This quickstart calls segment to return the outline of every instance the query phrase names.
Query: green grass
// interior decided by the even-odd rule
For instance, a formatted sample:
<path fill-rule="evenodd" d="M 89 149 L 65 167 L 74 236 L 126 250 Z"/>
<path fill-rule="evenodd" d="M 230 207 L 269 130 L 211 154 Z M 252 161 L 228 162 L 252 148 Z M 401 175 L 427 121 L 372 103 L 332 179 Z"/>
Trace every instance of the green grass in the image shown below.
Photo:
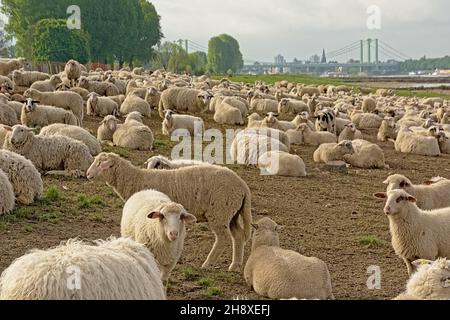
<path fill-rule="evenodd" d="M 180 270 L 183 275 L 185 280 L 188 281 L 194 281 L 198 279 L 200 275 L 198 271 L 193 268 L 189 266 L 185 267 L 184 267 Z"/>
<path fill-rule="evenodd" d="M 45 193 L 41 199 L 39 199 L 39 202 L 43 204 L 48 204 L 61 200 L 61 198 L 62 198 L 59 190 L 57 186 L 50 186 Z"/>
<path fill-rule="evenodd" d="M 203 294 L 205 298 L 217 297 L 218 296 L 222 295 L 223 291 L 221 288 L 217 287 L 208 287 Z"/>
<path fill-rule="evenodd" d="M 450 99 L 450 95 L 448 94 L 439 93 L 423 90 L 425 91 L 419 90 L 396 90 L 397 95 L 402 96 L 409 97 L 413 97 L 415 96 L 421 98 L 435 97 L 439 97 L 445 99 Z"/>
<path fill-rule="evenodd" d="M 211 287 L 213 285 L 213 281 L 211 279 L 207 278 L 202 278 L 197 281 L 197 283 L 198 285 L 204 287 Z"/>
<path fill-rule="evenodd" d="M 81 209 L 88 209 L 94 207 L 104 207 L 106 206 L 103 200 L 100 196 L 96 195 L 95 195 L 91 197 L 81 194 L 78 198 L 78 207 Z"/>
<path fill-rule="evenodd" d="M 384 247 L 388 245 L 388 241 L 387 243 L 386 241 L 381 239 L 374 235 L 369 235 L 365 236 L 361 236 L 358 240 L 359 244 L 364 245 L 370 248 L 373 248 Z"/>
<path fill-rule="evenodd" d="M 314 85 L 326 84 L 339 85 L 346 83 L 338 79 L 330 78 L 323 78 L 315 76 L 305 75 L 236 75 L 238 76 L 233 76 L 229 79 L 234 82 L 241 82 L 254 84 L 256 80 L 263 81 L 268 84 L 273 84 L 279 81 L 286 80 L 293 83 L 299 83 L 307 85 Z M 220 80 L 224 78 L 223 76 L 213 76 L 212 79 Z"/>

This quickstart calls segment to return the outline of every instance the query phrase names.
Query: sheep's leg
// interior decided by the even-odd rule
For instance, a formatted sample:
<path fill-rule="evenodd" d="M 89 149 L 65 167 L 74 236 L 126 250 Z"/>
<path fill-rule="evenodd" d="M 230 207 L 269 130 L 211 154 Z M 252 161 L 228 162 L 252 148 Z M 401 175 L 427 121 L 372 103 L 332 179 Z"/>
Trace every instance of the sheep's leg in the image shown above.
<path fill-rule="evenodd" d="M 231 233 L 230 229 L 228 225 L 220 225 L 218 226 L 214 226 L 213 232 L 215 235 L 215 242 L 212 249 L 209 254 L 206 260 L 202 266 L 203 269 L 207 268 L 216 263 L 218 259 L 223 252 L 225 248 L 226 243 L 228 242 L 231 237 Z"/>
<path fill-rule="evenodd" d="M 235 272 L 241 271 L 243 263 L 244 257 L 245 235 L 244 230 L 239 224 L 239 215 L 236 215 L 231 222 L 231 228 L 233 248 L 233 254 L 232 263 L 229 268 L 229 271 L 237 271 Z"/>
<path fill-rule="evenodd" d="M 403 258 L 404 261 L 407 267 L 408 273 L 410 277 L 414 272 L 414 269 L 412 263 L 407 258 Z"/>

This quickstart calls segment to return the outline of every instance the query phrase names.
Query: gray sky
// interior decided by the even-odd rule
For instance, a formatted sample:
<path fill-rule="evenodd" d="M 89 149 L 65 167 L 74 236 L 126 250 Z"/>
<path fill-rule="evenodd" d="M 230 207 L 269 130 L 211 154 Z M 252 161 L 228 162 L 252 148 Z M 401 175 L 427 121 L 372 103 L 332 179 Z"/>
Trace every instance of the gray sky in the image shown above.
<path fill-rule="evenodd" d="M 266 61 L 272 61 L 276 54 L 281 53 L 289 62 L 295 57 L 301 60 L 308 58 L 315 53 L 321 54 L 323 47 L 328 52 L 339 49 L 361 39 L 378 38 L 398 50 L 413 58 L 418 58 L 424 55 L 428 57 L 440 57 L 450 54 L 450 42 L 448 38 L 450 31 L 450 1 L 444 0 L 280 0 L 151 0 L 162 17 L 162 28 L 167 40 L 189 39 L 206 46 L 210 37 L 223 33 L 227 33 L 235 37 L 240 43 L 244 59 Z M 370 15 L 366 11 L 370 5 L 377 5 L 381 10 L 381 30 L 370 30 L 367 26 L 367 21 Z M 358 50 L 352 56 L 342 56 L 337 60 L 359 59 Z"/>

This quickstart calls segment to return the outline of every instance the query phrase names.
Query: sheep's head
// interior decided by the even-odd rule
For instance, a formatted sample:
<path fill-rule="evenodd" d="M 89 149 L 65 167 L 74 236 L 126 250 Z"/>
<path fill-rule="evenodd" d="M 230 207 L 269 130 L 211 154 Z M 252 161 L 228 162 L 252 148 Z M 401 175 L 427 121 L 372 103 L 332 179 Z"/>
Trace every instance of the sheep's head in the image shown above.
<path fill-rule="evenodd" d="M 50 79 L 50 80 L 53 84 L 57 85 L 63 82 L 60 76 L 58 75 L 52 75 Z"/>
<path fill-rule="evenodd" d="M 11 87 L 10 82 L 9 84 L 6 80 L 5 82 L 1 83 L 0 88 L 0 92 L 2 93 L 6 93 L 11 94 L 11 92 L 15 89 Z"/>
<path fill-rule="evenodd" d="M 29 113 L 35 110 L 39 101 L 34 100 L 28 97 L 24 103 L 23 107 L 26 113 Z"/>
<path fill-rule="evenodd" d="M 129 113 L 126 118 L 125 122 L 128 122 L 132 120 L 142 123 L 143 123 L 144 117 L 141 113 L 137 111 L 132 111 L 134 112 Z"/>
<path fill-rule="evenodd" d="M 34 136 L 33 129 L 22 125 L 15 125 L 15 126 L 11 128 L 11 130 L 6 129 L 11 132 L 9 138 L 9 142 L 15 147 L 20 147 L 24 145 L 30 138 L 30 137 Z"/>
<path fill-rule="evenodd" d="M 69 87 L 66 83 L 63 82 L 61 83 L 56 86 L 56 90 L 59 91 L 68 91 L 70 89 L 70 85 Z"/>
<path fill-rule="evenodd" d="M 337 148 L 338 148 L 341 150 L 342 154 L 347 155 L 345 154 L 350 154 L 350 155 L 354 153 L 354 149 L 352 141 L 346 140 L 344 140 L 337 144 Z"/>
<path fill-rule="evenodd" d="M 107 172 L 112 169 L 118 164 L 121 159 L 117 154 L 111 153 L 105 153 L 103 152 L 96 156 L 92 164 L 88 170 L 86 175 L 89 180 L 95 179 L 103 176 Z"/>
<path fill-rule="evenodd" d="M 278 114 L 273 112 L 270 112 L 266 114 L 266 118 L 265 119 L 268 124 L 273 124 L 277 123 L 278 119 L 277 120 Z"/>
<path fill-rule="evenodd" d="M 89 80 L 85 77 L 80 77 L 78 84 L 78 87 L 85 88 L 86 90 L 89 84 Z"/>
<path fill-rule="evenodd" d="M 252 226 L 254 230 L 252 240 L 252 250 L 254 250 L 260 246 L 264 245 L 269 246 L 274 246 L 279 247 L 279 236 L 278 232 L 283 228 L 276 223 L 271 219 L 266 217 L 261 219 L 257 222 L 253 223 Z"/>
<path fill-rule="evenodd" d="M 91 103 L 92 104 L 96 105 L 98 101 L 99 95 L 95 92 L 93 92 L 87 95 L 88 99 Z"/>
<path fill-rule="evenodd" d="M 411 293 L 423 299 L 429 299 L 446 297 L 450 297 L 450 262 L 444 258 L 440 258 L 439 260 L 433 261 L 422 259 L 417 260 L 411 263 L 417 268 L 417 272 L 413 275 L 408 283 L 407 288 L 408 293 Z M 425 289 L 423 285 L 424 282 L 428 284 Z"/>
<path fill-rule="evenodd" d="M 172 119 L 172 116 L 177 113 L 172 110 L 168 109 L 169 110 L 165 110 L 164 114 L 165 114 L 164 118 L 168 120 Z"/>
<path fill-rule="evenodd" d="M 408 214 L 408 210 L 404 210 L 405 208 L 408 209 L 411 204 L 416 204 L 417 200 L 412 196 L 403 190 L 395 189 L 397 190 L 393 190 L 386 192 L 379 192 L 374 194 L 375 197 L 379 199 L 387 199 L 384 209 L 384 213 L 390 217 L 394 217 L 399 215 L 404 216 Z"/>
<path fill-rule="evenodd" d="M 384 118 L 385 124 L 386 122 L 387 127 L 394 129 L 396 126 L 395 119 L 392 117 L 388 117 L 388 116 Z"/>
<path fill-rule="evenodd" d="M 284 98 L 280 100 L 280 103 L 279 103 L 281 107 L 283 107 L 287 105 L 289 101 L 289 99 Z"/>
<path fill-rule="evenodd" d="M 155 87 L 149 87 L 147 90 L 147 94 L 148 96 L 152 96 L 152 97 L 157 95 L 158 91 Z"/>
<path fill-rule="evenodd" d="M 98 124 L 106 126 L 110 131 L 115 132 L 117 128 L 117 124 L 121 122 L 113 115 L 109 115 L 107 116 Z"/>
<path fill-rule="evenodd" d="M 34 89 L 29 88 L 31 89 L 27 89 L 24 93 L 24 97 L 28 99 L 29 98 L 36 98 L 39 93 L 39 91 Z"/>
<path fill-rule="evenodd" d="M 411 186 L 412 188 L 412 183 L 408 178 L 404 176 L 399 174 L 395 174 L 388 177 L 388 178 L 382 183 L 387 185 L 387 190 L 388 192 L 394 190 L 399 189 L 408 190 Z"/>
<path fill-rule="evenodd" d="M 356 127 L 354 123 L 349 123 L 345 125 L 348 129 L 349 128 L 350 131 L 354 133 L 356 132 Z"/>
<path fill-rule="evenodd" d="M 154 220 L 158 220 L 160 224 L 159 225 L 169 241 L 172 242 L 177 240 L 179 236 L 183 234 L 185 229 L 185 224 L 192 224 L 196 222 L 196 217 L 186 211 L 182 205 L 175 203 L 164 203 L 159 206 L 153 211 L 148 214 L 148 218 Z"/>
<path fill-rule="evenodd" d="M 200 93 L 199 93 L 197 97 L 207 106 L 209 106 L 210 100 L 211 100 L 213 96 L 209 92 L 205 91 Z"/>

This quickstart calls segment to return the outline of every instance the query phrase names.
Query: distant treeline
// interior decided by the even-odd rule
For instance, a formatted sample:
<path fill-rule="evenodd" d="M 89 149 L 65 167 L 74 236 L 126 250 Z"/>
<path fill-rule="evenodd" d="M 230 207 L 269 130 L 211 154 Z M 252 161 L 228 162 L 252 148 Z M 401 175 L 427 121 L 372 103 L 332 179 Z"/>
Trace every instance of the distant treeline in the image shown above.
<path fill-rule="evenodd" d="M 400 66 L 401 70 L 407 72 L 425 70 L 445 69 L 450 69 L 450 56 L 446 56 L 442 58 L 428 58 L 424 57 L 418 60 L 408 60 L 401 63 Z"/>

